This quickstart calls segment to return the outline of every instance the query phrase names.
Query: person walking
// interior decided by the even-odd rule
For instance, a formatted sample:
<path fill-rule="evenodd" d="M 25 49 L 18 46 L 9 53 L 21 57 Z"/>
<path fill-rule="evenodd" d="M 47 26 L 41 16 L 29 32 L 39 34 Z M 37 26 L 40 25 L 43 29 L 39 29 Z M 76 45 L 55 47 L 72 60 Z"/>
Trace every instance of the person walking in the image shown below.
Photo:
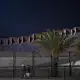
<path fill-rule="evenodd" d="M 21 76 L 22 80 L 25 76 L 26 72 L 26 67 L 23 63 L 22 65 L 23 69 L 22 74 L 22 78 Z"/>
<path fill-rule="evenodd" d="M 30 67 L 31 66 L 27 65 L 27 72 L 26 75 L 28 79 L 31 75 L 30 72 Z"/>

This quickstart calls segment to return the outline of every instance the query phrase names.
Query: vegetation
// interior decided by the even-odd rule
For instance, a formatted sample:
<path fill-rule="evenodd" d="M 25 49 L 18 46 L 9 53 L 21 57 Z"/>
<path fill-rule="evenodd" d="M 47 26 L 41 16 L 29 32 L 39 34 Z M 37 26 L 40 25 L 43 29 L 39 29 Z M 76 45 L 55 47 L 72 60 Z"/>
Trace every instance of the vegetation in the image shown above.
<path fill-rule="evenodd" d="M 80 57 L 80 41 L 77 45 L 76 49 L 77 51 L 77 55 L 79 55 Z"/>
<path fill-rule="evenodd" d="M 74 37 L 69 38 L 69 35 L 66 35 L 62 33 L 61 35 L 60 32 L 56 30 L 57 31 L 53 30 L 48 30 L 48 31 L 40 33 L 41 34 L 36 34 L 36 39 L 34 43 L 40 46 L 45 49 L 51 53 L 52 57 L 54 60 L 52 61 L 55 61 L 51 63 L 53 63 L 52 73 L 53 75 L 51 76 L 57 77 L 58 75 L 58 70 L 57 72 L 58 64 L 58 60 L 59 54 L 68 48 L 72 46 L 72 44 L 76 38 Z"/>

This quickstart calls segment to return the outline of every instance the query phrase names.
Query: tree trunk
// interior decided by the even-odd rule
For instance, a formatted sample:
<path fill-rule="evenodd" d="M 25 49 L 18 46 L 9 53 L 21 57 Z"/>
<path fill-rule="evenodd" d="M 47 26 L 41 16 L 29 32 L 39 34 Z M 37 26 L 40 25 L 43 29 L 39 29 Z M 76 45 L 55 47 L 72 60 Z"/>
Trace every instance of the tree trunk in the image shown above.
<path fill-rule="evenodd" d="M 53 60 L 52 61 L 51 73 L 51 77 L 58 77 L 58 57 L 55 57 L 54 55 L 54 60 Z M 53 58 L 52 56 L 52 60 Z"/>
<path fill-rule="evenodd" d="M 54 61 L 53 66 L 54 70 L 53 71 L 54 77 L 58 77 L 58 57 L 54 57 Z"/>

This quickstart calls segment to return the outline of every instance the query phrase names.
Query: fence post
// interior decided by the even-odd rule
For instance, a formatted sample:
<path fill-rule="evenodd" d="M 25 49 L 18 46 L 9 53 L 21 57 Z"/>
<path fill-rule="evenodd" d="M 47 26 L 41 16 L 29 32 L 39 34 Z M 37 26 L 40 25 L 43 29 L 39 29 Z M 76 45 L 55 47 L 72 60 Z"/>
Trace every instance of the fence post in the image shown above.
<path fill-rule="evenodd" d="M 51 57 L 51 78 L 52 76 L 52 66 L 53 68 L 52 63 L 52 53 L 50 57 Z"/>
<path fill-rule="evenodd" d="M 35 51 L 32 51 L 32 71 L 33 69 L 32 74 L 33 78 L 35 75 L 34 64 L 34 59 L 35 55 L 34 57 Z"/>
<path fill-rule="evenodd" d="M 48 80 L 50 77 L 49 70 L 49 66 L 48 69 Z"/>
<path fill-rule="evenodd" d="M 13 52 L 13 78 L 17 77 L 16 76 L 16 52 Z"/>
<path fill-rule="evenodd" d="M 65 65 L 64 67 L 64 80 L 65 80 Z"/>
<path fill-rule="evenodd" d="M 71 54 L 70 56 L 71 53 L 69 51 L 69 76 L 72 76 L 72 72 L 71 61 Z"/>

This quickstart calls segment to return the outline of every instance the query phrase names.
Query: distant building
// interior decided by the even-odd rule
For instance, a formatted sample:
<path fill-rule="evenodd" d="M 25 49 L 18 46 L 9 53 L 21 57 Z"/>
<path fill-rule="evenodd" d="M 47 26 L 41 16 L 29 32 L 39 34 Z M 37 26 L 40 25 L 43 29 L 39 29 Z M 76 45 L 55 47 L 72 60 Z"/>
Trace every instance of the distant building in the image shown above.
<path fill-rule="evenodd" d="M 35 35 L 35 34 L 30 35 L 32 36 L 24 36 L 16 37 L 2 38 L 0 40 L 0 44 L 3 45 L 17 44 L 28 43 L 30 43 L 34 41 L 36 36 Z M 60 30 L 60 34 L 64 33 L 66 35 L 75 35 L 75 34 L 80 32 L 80 27 L 75 27 L 72 29 L 64 29 Z"/>

